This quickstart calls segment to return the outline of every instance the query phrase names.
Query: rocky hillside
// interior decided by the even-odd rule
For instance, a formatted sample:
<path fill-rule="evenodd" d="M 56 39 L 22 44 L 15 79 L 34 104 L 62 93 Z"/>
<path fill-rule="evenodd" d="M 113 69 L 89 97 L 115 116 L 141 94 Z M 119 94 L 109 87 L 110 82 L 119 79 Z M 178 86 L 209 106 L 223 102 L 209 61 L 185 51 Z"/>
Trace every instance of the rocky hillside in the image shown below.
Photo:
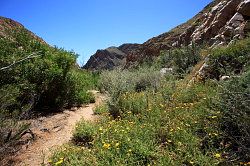
<path fill-rule="evenodd" d="M 188 45 L 192 43 L 201 44 L 206 44 L 210 46 L 215 46 L 227 44 L 233 40 L 241 39 L 245 37 L 250 30 L 250 0 L 215 0 L 205 7 L 204 9 L 191 19 L 187 21 L 187 22 L 176 27 L 170 31 L 153 38 L 140 45 L 136 45 L 136 47 L 133 47 L 132 51 L 125 53 L 126 54 L 122 60 L 118 63 L 113 64 L 108 62 L 111 61 L 110 57 L 105 56 L 105 54 L 98 53 L 93 55 L 90 59 L 85 67 L 88 69 L 103 69 L 103 67 L 98 67 L 102 64 L 106 64 L 106 66 L 116 66 L 125 63 L 121 63 L 121 61 L 126 61 L 125 67 L 129 67 L 138 63 L 145 60 L 147 57 L 158 56 L 162 50 L 168 50 L 172 48 L 184 46 Z M 97 61 L 93 61 L 94 58 Z"/>
<path fill-rule="evenodd" d="M 16 35 L 19 35 L 20 33 L 24 33 L 28 32 L 34 39 L 44 44 L 46 44 L 46 42 L 44 40 L 33 33 L 25 28 L 23 25 L 11 19 L 3 17 L 0 16 L 0 38 L 7 38 L 12 40 L 16 40 Z"/>
<path fill-rule="evenodd" d="M 106 49 L 102 50 L 97 50 L 97 52 L 93 55 L 91 56 L 89 60 L 84 67 L 85 69 L 96 70 L 102 70 L 106 69 L 110 70 L 116 68 L 114 67 L 123 66 L 126 64 L 126 59 L 127 55 L 134 53 L 132 52 L 139 49 L 141 45 L 137 44 L 124 44 L 122 45 L 118 47 L 110 47 Z"/>

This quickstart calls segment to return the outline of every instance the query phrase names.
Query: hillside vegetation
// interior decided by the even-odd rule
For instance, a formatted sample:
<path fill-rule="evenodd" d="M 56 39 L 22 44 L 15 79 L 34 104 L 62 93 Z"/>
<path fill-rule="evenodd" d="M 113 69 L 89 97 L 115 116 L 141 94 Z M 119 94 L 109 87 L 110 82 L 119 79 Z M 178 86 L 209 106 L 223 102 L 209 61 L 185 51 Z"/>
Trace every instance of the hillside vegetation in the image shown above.
<path fill-rule="evenodd" d="M 94 88 L 96 84 L 96 77 L 94 74 L 81 70 L 76 67 L 76 63 L 77 53 L 66 51 L 65 50 L 50 46 L 34 37 L 34 35 L 23 27 L 18 27 L 8 31 L 8 35 L 0 38 L 0 148 L 0 158 L 4 154 L 8 155 L 7 149 L 11 151 L 16 142 L 28 131 L 29 124 L 20 123 L 19 120 L 26 119 L 49 113 L 55 112 L 67 107 L 78 106 L 85 103 L 94 102 L 94 97 L 89 93 L 87 91 Z"/>
<path fill-rule="evenodd" d="M 250 160 L 250 140 L 249 136 L 250 132 L 250 108 L 249 84 L 250 80 L 249 59 L 250 39 L 245 39 L 229 46 L 211 50 L 198 49 L 194 47 L 189 47 L 170 51 L 157 58 L 151 67 L 144 65 L 137 69 L 107 71 L 102 73 L 100 77 L 100 89 L 109 93 L 111 99 L 105 104 L 96 108 L 95 113 L 101 116 L 97 123 L 82 121 L 76 126 L 72 143 L 64 146 L 55 151 L 50 161 L 50 165 L 108 165 L 112 166 L 119 165 L 143 165 L 147 166 L 154 165 L 247 165 Z M 209 69 L 206 79 L 193 83 L 188 83 L 190 78 L 196 69 L 195 65 L 209 54 Z M 159 71 L 167 58 L 167 63 L 175 69 L 171 74 L 161 75 Z M 212 79 L 225 74 L 230 75 L 229 79 L 225 81 L 220 81 Z M 185 56 L 193 54 L 193 56 Z"/>

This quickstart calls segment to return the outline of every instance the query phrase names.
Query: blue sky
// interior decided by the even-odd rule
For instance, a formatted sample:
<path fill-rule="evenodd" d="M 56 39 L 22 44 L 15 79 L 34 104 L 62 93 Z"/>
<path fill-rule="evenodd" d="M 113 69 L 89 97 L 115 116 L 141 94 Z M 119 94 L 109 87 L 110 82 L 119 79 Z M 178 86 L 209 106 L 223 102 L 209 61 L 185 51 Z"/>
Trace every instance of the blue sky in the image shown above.
<path fill-rule="evenodd" d="M 95 53 L 97 49 L 103 49 L 112 46 L 118 46 L 124 43 L 142 43 L 151 38 L 167 31 L 191 18 L 213 0 L 0 0 L 0 15 L 6 17 L 11 18 L 21 23 L 27 28 L 42 38 L 51 45 L 55 45 L 69 50 L 73 50 L 79 54 L 78 62 L 82 64 L 87 61 L 90 56 Z"/>

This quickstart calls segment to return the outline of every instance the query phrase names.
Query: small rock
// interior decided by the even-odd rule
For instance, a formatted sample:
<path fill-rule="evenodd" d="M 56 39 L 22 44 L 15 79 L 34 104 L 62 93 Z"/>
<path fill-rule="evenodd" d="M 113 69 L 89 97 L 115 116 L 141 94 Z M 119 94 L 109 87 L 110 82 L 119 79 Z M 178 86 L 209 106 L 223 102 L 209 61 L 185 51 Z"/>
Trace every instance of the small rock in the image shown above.
<path fill-rule="evenodd" d="M 221 76 L 220 81 L 225 81 L 230 79 L 230 76 Z"/>

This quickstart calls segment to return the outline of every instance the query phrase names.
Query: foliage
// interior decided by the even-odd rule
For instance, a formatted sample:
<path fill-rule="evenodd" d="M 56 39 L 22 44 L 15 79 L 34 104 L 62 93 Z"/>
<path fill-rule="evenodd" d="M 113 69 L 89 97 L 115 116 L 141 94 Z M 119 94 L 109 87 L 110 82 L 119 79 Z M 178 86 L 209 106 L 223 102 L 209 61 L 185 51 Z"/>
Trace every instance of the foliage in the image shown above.
<path fill-rule="evenodd" d="M 95 126 L 91 123 L 86 121 L 81 121 L 83 122 L 79 122 L 76 126 L 75 132 L 74 132 L 73 136 L 73 140 L 76 144 L 80 145 L 79 144 L 83 145 L 90 146 L 92 141 L 93 141 L 96 134 L 96 130 Z"/>
<path fill-rule="evenodd" d="M 84 103 L 93 102 L 93 96 L 87 93 L 87 90 L 94 87 L 96 81 L 92 73 L 84 72 L 77 69 L 75 66 L 77 54 L 60 49 L 51 47 L 34 39 L 34 37 L 24 29 L 17 32 L 13 32 L 14 39 L 12 40 L 1 38 L 0 41 L 0 68 L 6 67 L 16 61 L 24 59 L 30 55 L 37 55 L 36 57 L 23 61 L 19 64 L 15 64 L 9 68 L 1 70 L 0 77 L 1 77 L 0 88 L 2 92 L 3 98 L 1 98 L 1 110 L 10 111 L 8 112 L 18 111 L 21 113 L 25 113 L 31 110 L 41 111 L 50 110 L 57 110 L 66 106 L 72 106 Z M 7 87 L 8 93 L 6 90 Z"/>
<path fill-rule="evenodd" d="M 81 165 L 88 166 L 95 166 L 97 165 L 97 161 L 95 155 L 96 154 L 92 151 L 86 151 L 88 150 L 81 148 L 83 147 L 76 146 L 70 145 L 72 146 L 66 145 L 65 146 L 58 148 L 53 155 L 53 159 L 48 161 L 50 165 L 64 165 L 77 166 Z M 68 156 L 66 157 L 61 157 L 63 156 Z"/>
<path fill-rule="evenodd" d="M 111 71 L 107 71 L 103 72 L 100 76 L 100 89 L 103 91 L 107 91 L 110 95 L 114 102 L 121 94 L 123 94 L 127 92 L 137 92 L 144 91 L 148 89 L 152 89 L 156 91 L 159 89 L 162 84 L 162 77 L 159 71 L 156 69 L 152 67 L 143 67 L 145 68 L 140 68 L 136 70 L 119 70 L 121 69 Z"/>
<path fill-rule="evenodd" d="M 183 88 L 182 82 L 176 82 L 177 86 L 172 86 L 172 82 L 169 82 L 157 92 L 151 91 L 135 92 L 129 92 L 122 94 L 117 106 L 121 112 L 117 117 L 111 112 L 111 116 L 107 114 L 103 114 L 99 121 L 94 125 L 97 126 L 91 147 L 82 151 L 92 157 L 83 159 L 78 154 L 74 154 L 74 159 L 70 153 L 64 154 L 60 150 L 56 152 L 62 155 L 53 156 L 53 162 L 63 158 L 67 161 L 64 165 L 70 165 L 71 162 L 85 162 L 89 161 L 94 156 L 97 165 L 186 165 L 215 165 L 223 159 L 217 155 L 221 155 L 221 151 L 217 149 L 218 144 L 214 145 L 220 138 L 220 134 L 217 123 L 220 114 L 210 109 L 211 102 L 211 98 L 217 93 L 217 89 L 213 83 L 208 83 L 205 85 L 199 85 L 188 88 Z M 84 130 L 87 127 L 83 126 L 76 131 Z M 106 112 L 111 110 L 105 106 L 102 109 L 106 108 Z M 71 146 L 72 149 L 78 149 L 78 147 Z M 186 93 L 187 91 L 193 94 Z"/>
<path fill-rule="evenodd" d="M 159 66 L 166 67 L 170 67 L 174 69 L 175 73 L 181 75 L 189 73 L 194 65 L 196 64 L 201 60 L 200 49 L 194 45 L 190 46 L 188 46 L 186 47 L 173 49 L 162 53 L 162 54 L 159 58 L 157 63 L 161 65 Z"/>
<path fill-rule="evenodd" d="M 111 98 L 109 102 L 104 106 L 97 108 L 101 115 L 98 123 L 95 123 L 95 132 L 91 146 L 82 150 L 80 154 L 73 153 L 81 147 L 70 146 L 71 150 L 66 153 L 60 149 L 52 158 L 54 162 L 63 157 L 66 162 L 62 165 L 70 165 L 70 163 L 88 162 L 94 159 L 94 165 L 191 165 L 246 165 L 249 161 L 249 78 L 249 64 L 245 59 L 243 69 L 247 72 L 242 75 L 224 82 L 219 82 L 216 80 L 206 80 L 202 83 L 198 83 L 187 85 L 185 80 L 176 79 L 174 76 L 158 77 L 154 77 L 157 70 L 154 68 L 153 72 L 147 68 L 143 69 L 106 72 L 101 75 L 101 81 L 100 86 L 109 93 Z M 187 66 L 196 64 L 196 60 L 193 61 L 183 60 L 182 53 L 178 52 L 170 55 L 179 55 L 170 61 L 166 61 L 166 65 L 175 64 L 178 73 L 184 73 L 189 71 Z M 221 48 L 227 50 L 228 54 L 236 57 L 247 49 L 245 44 L 240 50 L 234 44 L 226 48 Z M 145 87 L 137 90 L 137 83 L 146 75 L 153 76 L 146 79 L 149 83 Z M 176 64 L 173 62 L 187 62 L 188 65 Z M 83 159 L 81 153 L 87 153 L 86 156 L 91 156 Z M 231 69 L 236 69 L 233 65 Z M 160 83 L 155 86 L 155 82 Z M 216 53 L 223 55 L 215 50 Z M 82 129 L 87 128 L 83 125 Z"/>
<path fill-rule="evenodd" d="M 94 96 L 87 91 L 96 86 L 98 77 L 98 75 L 77 69 L 76 64 L 77 53 L 66 51 L 65 50 L 50 46 L 37 39 L 28 31 L 22 28 L 9 31 L 9 38 L 0 38 L 0 136 L 0 153 L 1 159 L 3 154 L 7 155 L 17 147 L 16 145 L 20 138 L 28 131 L 29 127 L 27 124 L 19 125 L 19 120 L 21 119 L 30 118 L 34 113 L 38 114 L 49 113 L 53 111 L 58 111 L 65 107 L 77 106 L 84 103 L 94 102 Z"/>
<path fill-rule="evenodd" d="M 249 67 L 250 57 L 250 38 L 248 38 L 243 40 L 235 42 L 228 47 L 221 47 L 214 49 L 209 57 L 209 61 L 208 63 L 209 67 L 208 72 L 208 77 L 211 78 L 215 78 L 219 80 L 220 76 L 226 75 L 230 75 L 239 74 L 241 73 Z"/>
<path fill-rule="evenodd" d="M 104 104 L 102 105 L 97 106 L 94 110 L 94 114 L 97 115 L 103 115 L 108 113 L 107 109 L 108 111 L 108 105 L 106 104 Z"/>
<path fill-rule="evenodd" d="M 227 144 L 231 147 L 232 151 L 230 156 L 232 159 L 239 158 L 245 161 L 250 161 L 250 148 L 249 150 L 250 144 L 250 106 L 250 71 L 249 71 L 238 78 L 234 78 L 229 81 L 224 83 L 223 88 L 221 91 L 220 96 L 219 107 L 223 115 L 221 119 L 221 128 L 224 132 L 227 139 Z"/>

